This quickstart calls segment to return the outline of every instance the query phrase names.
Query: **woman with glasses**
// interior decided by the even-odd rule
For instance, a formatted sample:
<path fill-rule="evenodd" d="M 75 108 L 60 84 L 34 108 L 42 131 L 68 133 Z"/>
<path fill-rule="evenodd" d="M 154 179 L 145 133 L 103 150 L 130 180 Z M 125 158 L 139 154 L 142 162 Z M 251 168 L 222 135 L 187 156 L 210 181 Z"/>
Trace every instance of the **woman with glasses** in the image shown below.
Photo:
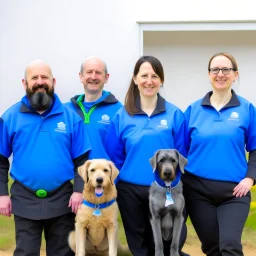
<path fill-rule="evenodd" d="M 250 191 L 256 177 L 256 114 L 255 107 L 243 97 L 239 96 L 231 89 L 232 85 L 238 78 L 238 68 L 237 63 L 233 56 L 227 53 L 217 53 L 211 57 L 208 66 L 208 74 L 212 87 L 212 91 L 208 93 L 201 99 L 190 105 L 185 112 L 187 135 L 186 141 L 188 149 L 188 162 L 183 179 L 187 211 L 202 244 L 202 251 L 209 256 L 240 256 L 244 255 L 242 250 L 241 239 L 243 228 L 249 212 L 251 198 Z M 247 164 L 245 150 L 249 152 L 249 160 Z"/>

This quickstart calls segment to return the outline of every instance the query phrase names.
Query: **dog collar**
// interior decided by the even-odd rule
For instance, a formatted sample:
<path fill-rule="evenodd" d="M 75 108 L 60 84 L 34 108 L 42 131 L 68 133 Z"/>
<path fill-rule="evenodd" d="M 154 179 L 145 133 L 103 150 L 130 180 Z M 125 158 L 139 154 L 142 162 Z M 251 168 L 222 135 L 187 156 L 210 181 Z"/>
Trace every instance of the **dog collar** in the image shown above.
<path fill-rule="evenodd" d="M 83 204 L 92 208 L 98 209 L 102 209 L 106 208 L 111 205 L 117 200 L 115 199 L 111 200 L 111 201 L 99 204 L 94 204 L 89 202 L 85 200 L 83 200 L 82 204 L 83 202 Z"/>
<path fill-rule="evenodd" d="M 175 187 L 179 184 L 181 177 L 181 173 L 179 170 L 177 173 L 175 180 L 172 181 L 170 185 L 171 186 L 167 186 L 164 181 L 160 178 L 159 173 L 157 170 L 154 172 L 155 180 L 156 184 L 160 186 L 161 187 L 169 189 L 173 189 Z"/>
<path fill-rule="evenodd" d="M 111 200 L 111 201 L 99 204 L 93 204 L 85 200 L 84 199 L 82 203 L 87 206 L 95 209 L 92 214 L 97 217 L 102 215 L 100 209 L 103 209 L 113 204 L 116 200 L 115 199 Z"/>

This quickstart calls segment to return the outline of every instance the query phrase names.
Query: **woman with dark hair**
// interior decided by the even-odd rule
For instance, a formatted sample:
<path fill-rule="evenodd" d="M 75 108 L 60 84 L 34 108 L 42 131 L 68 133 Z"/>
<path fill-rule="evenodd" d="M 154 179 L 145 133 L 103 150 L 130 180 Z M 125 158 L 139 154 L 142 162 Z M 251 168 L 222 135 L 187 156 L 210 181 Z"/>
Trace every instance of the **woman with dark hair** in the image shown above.
<path fill-rule="evenodd" d="M 119 110 L 112 120 L 106 136 L 106 150 L 109 156 L 120 171 L 119 180 L 117 184 L 118 194 L 118 203 L 129 247 L 133 255 L 138 256 L 154 255 L 154 242 L 149 217 L 149 188 L 154 179 L 152 168 L 150 165 L 149 160 L 158 149 L 176 148 L 182 154 L 187 154 L 184 150 L 184 128 L 185 120 L 183 114 L 179 108 L 168 102 L 159 95 L 159 91 L 164 81 L 164 73 L 162 65 L 159 60 L 151 56 L 143 56 L 137 62 L 135 66 L 133 76 L 125 100 L 124 107 Z M 186 240 L 186 227 L 184 223 L 181 241 L 181 248 Z M 169 248 L 164 254 L 169 256 L 170 252 Z"/>
<path fill-rule="evenodd" d="M 186 170 L 183 176 L 183 185 L 187 211 L 202 244 L 202 251 L 209 256 L 243 256 L 241 240 L 243 228 L 249 212 L 251 198 L 250 190 L 256 178 L 256 114 L 255 107 L 248 101 L 235 93 L 231 86 L 238 79 L 238 65 L 233 56 L 227 53 L 217 53 L 211 57 L 208 66 L 208 76 L 212 86 L 212 91 L 208 92 L 203 98 L 191 104 L 185 112 L 188 155 L 188 163 L 185 168 Z M 247 164 L 245 150 L 249 151 L 249 160 Z"/>

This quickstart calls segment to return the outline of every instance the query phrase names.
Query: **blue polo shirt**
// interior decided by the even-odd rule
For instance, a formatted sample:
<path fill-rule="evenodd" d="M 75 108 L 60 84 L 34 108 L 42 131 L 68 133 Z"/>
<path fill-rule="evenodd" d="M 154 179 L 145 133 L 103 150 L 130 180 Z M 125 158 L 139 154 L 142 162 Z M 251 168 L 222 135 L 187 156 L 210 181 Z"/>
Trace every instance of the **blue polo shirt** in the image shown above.
<path fill-rule="evenodd" d="M 13 152 L 13 160 L 10 172 L 11 177 L 23 185 L 33 190 L 43 189 L 47 191 L 53 190 L 57 188 L 67 181 L 73 179 L 75 173 L 73 160 L 86 153 L 91 147 L 88 136 L 83 128 L 83 124 L 80 118 L 72 110 L 61 103 L 57 95 L 54 95 L 54 102 L 49 110 L 47 110 L 42 116 L 32 109 L 26 96 L 22 98 L 21 102 L 16 103 L 3 114 L 1 122 L 0 149 L 0 154 L 8 159 Z"/>
<path fill-rule="evenodd" d="M 188 150 L 188 163 L 185 168 L 187 172 L 205 179 L 235 182 L 239 182 L 246 177 L 247 169 L 246 153 L 245 149 L 249 152 L 256 149 L 256 114 L 255 107 L 249 101 L 238 95 L 232 90 L 232 98 L 228 104 L 218 111 L 211 105 L 210 101 L 211 91 L 204 98 L 197 101 L 190 105 L 185 112 L 186 124 L 186 143 Z"/>
<path fill-rule="evenodd" d="M 157 150 L 175 148 L 185 155 L 184 141 L 184 128 L 185 120 L 182 111 L 174 105 L 166 101 L 160 96 L 158 96 L 157 107 L 150 117 L 144 112 L 142 110 L 138 113 L 132 116 L 128 114 L 124 106 L 119 110 L 112 120 L 106 135 L 105 146 L 107 153 L 120 171 L 119 176 L 119 180 L 133 184 L 139 185 L 150 186 L 154 179 L 154 175 L 149 160 Z"/>
<path fill-rule="evenodd" d="M 95 102 L 85 102 L 84 99 L 85 95 L 77 95 L 72 98 L 70 102 L 66 103 L 67 106 L 71 108 L 80 116 L 84 123 L 84 128 L 88 134 L 90 138 L 92 149 L 89 153 L 89 159 L 100 158 L 110 159 L 106 152 L 104 146 L 104 142 L 107 130 L 111 120 L 115 114 L 123 105 L 116 99 L 114 95 L 107 91 L 103 91 L 102 97 Z"/>

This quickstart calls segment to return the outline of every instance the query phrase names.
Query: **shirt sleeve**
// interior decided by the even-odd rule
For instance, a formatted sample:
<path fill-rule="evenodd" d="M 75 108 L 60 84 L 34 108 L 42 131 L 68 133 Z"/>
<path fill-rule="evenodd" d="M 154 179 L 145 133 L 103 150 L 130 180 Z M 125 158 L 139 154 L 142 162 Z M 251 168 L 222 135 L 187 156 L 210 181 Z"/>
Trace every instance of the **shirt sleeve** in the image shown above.
<path fill-rule="evenodd" d="M 8 176 L 9 166 L 9 162 L 8 158 L 7 158 L 0 154 L 0 196 L 3 195 L 8 195 Z"/>
<path fill-rule="evenodd" d="M 176 112 L 175 119 L 175 124 L 176 129 L 174 135 L 174 145 L 177 150 L 185 157 L 187 156 L 187 151 L 185 143 L 185 118 L 183 112 L 179 110 Z"/>
<path fill-rule="evenodd" d="M 256 180 L 256 150 L 254 150 L 250 152 L 249 153 L 248 166 L 247 173 L 246 177 L 254 179 L 254 184 Z"/>
<path fill-rule="evenodd" d="M 74 180 L 74 184 L 73 191 L 76 192 L 82 192 L 84 185 L 84 181 L 80 175 L 79 175 L 78 171 L 78 167 L 84 164 L 88 159 L 88 152 L 86 152 L 86 153 L 73 160 L 74 164 L 75 172 Z"/>
<path fill-rule="evenodd" d="M 184 113 L 185 122 L 184 123 L 184 146 L 186 150 L 186 155 L 187 153 L 186 157 L 187 157 L 190 147 L 191 140 L 190 135 L 189 123 L 190 119 L 191 110 L 191 106 L 189 106 Z"/>
<path fill-rule="evenodd" d="M 7 128 L 4 126 L 4 122 L 2 118 L 0 118 L 0 196 L 3 195 L 8 195 L 8 173 L 10 165 L 9 162 L 8 158 L 10 154 L 10 150 L 8 141 L 8 137 Z"/>
<path fill-rule="evenodd" d="M 248 128 L 246 132 L 246 139 L 245 144 L 246 142 L 246 148 L 247 152 L 251 152 L 251 151 L 256 149 L 256 111 L 255 107 L 251 104 L 250 103 L 249 110 L 249 114 L 250 122 Z"/>
<path fill-rule="evenodd" d="M 74 128 L 72 136 L 72 142 L 71 151 L 72 159 L 78 158 L 80 156 L 90 151 L 91 149 L 91 145 L 88 134 L 86 130 L 86 126 L 83 124 L 82 120 L 80 121 L 74 125 Z"/>
<path fill-rule="evenodd" d="M 249 112 L 250 118 L 250 123 L 248 129 L 246 133 L 246 149 L 249 153 L 249 155 L 247 173 L 246 177 L 248 177 L 254 179 L 254 184 L 256 180 L 256 111 L 255 107 L 251 104 L 250 105 Z"/>
<path fill-rule="evenodd" d="M 122 141 L 119 129 L 120 129 L 119 122 L 119 114 L 115 115 L 110 124 L 107 131 L 105 139 L 105 149 L 111 160 L 119 170 L 120 171 L 124 163 L 126 157 L 125 152 L 125 147 Z"/>
<path fill-rule="evenodd" d="M 91 149 L 91 145 L 90 142 L 89 137 L 86 131 L 86 126 L 82 123 L 84 122 L 80 121 L 74 125 L 74 129 L 72 137 L 72 141 L 71 152 L 74 164 L 74 192 L 82 192 L 84 182 L 83 181 L 77 170 L 78 166 L 82 165 L 88 158 L 88 154 Z"/>

